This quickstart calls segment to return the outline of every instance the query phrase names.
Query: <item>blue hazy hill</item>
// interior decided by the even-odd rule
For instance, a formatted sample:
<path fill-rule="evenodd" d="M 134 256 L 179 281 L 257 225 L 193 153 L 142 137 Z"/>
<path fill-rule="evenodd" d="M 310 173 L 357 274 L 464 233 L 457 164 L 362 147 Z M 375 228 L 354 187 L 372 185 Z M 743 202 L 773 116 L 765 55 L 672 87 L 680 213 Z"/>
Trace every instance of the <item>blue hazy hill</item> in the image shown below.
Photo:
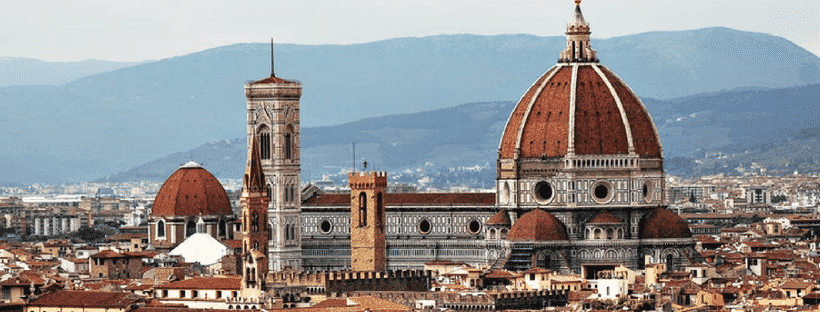
<path fill-rule="evenodd" d="M 119 62 L 100 60 L 87 60 L 72 62 L 51 62 L 28 58 L 9 58 L 0 57 L 0 87 L 24 85 L 58 85 L 93 75 L 139 64 L 141 62 Z"/>
<path fill-rule="evenodd" d="M 820 128 L 815 124 L 820 112 L 820 84 L 794 88 L 717 92 L 667 100 L 643 99 L 661 134 L 667 172 L 685 176 L 721 173 L 736 174 L 739 166 L 749 169 L 753 162 L 766 167 L 769 173 L 820 172 L 820 139 Z M 335 126 L 303 128 L 301 145 L 303 178 L 318 179 L 324 174 L 332 174 L 352 166 L 352 142 L 356 142 L 357 165 L 364 159 L 376 170 L 387 170 L 393 174 L 422 167 L 431 167 L 429 171 L 446 171 L 451 167 L 485 166 L 483 185 L 492 185 L 499 141 L 514 101 L 465 104 L 426 112 L 368 118 Z M 241 177 L 246 160 L 246 141 L 244 137 L 232 140 L 212 142 L 185 152 L 177 153 L 155 160 L 109 177 L 113 182 L 142 179 L 164 180 L 181 164 L 190 159 L 202 161 L 206 168 L 217 176 L 229 178 Z"/>
<path fill-rule="evenodd" d="M 0 88 L 0 118 L 6 134 L 0 137 L 0 164 L 13 169 L 0 171 L 0 182 L 51 182 L 88 180 L 121 172 L 152 159 L 196 148 L 206 143 L 244 136 L 245 112 L 243 82 L 269 76 L 269 45 L 261 43 L 232 45 L 102 73 L 57 86 L 20 86 Z M 401 38 L 356 45 L 276 45 L 276 76 L 303 81 L 302 126 L 308 128 L 338 125 L 365 118 L 430 111 L 463 103 L 517 100 L 537 77 L 553 65 L 564 42 L 563 37 L 541 37 L 526 35 L 477 36 L 473 35 L 449 35 L 418 38 Z M 741 88 L 782 88 L 820 82 L 818 57 L 782 38 L 721 28 L 674 32 L 657 32 L 593 41 L 602 63 L 614 70 L 641 96 L 664 99 Z M 464 158 L 457 152 L 452 152 L 453 158 Z M 390 137 L 389 132 L 373 134 Z M 501 112 L 503 120 L 510 112 Z"/>

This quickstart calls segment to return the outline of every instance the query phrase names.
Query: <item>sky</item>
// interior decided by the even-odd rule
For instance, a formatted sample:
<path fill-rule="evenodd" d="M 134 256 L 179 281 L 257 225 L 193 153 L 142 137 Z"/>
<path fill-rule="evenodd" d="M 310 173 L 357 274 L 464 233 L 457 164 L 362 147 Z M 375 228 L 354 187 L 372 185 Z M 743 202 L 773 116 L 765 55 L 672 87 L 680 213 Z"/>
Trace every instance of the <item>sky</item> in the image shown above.
<path fill-rule="evenodd" d="M 327 0 L 200 0 L 196 1 L 150 0 L 130 1 L 104 0 L 30 1 L 1 1 L 0 6 L 0 57 L 22 57 L 53 61 L 78 61 L 90 59 L 132 62 L 163 59 L 236 43 L 265 42 L 309 44 L 348 44 L 370 42 L 388 38 L 470 33 L 485 35 L 524 33 L 545 36 L 561 36 L 572 15 L 574 4 L 572 0 Z M 767 33 L 785 38 L 820 56 L 820 0 L 673 0 L 584 0 L 581 5 L 586 19 L 591 25 L 593 38 L 608 38 L 651 31 L 695 29 L 716 26 Z"/>

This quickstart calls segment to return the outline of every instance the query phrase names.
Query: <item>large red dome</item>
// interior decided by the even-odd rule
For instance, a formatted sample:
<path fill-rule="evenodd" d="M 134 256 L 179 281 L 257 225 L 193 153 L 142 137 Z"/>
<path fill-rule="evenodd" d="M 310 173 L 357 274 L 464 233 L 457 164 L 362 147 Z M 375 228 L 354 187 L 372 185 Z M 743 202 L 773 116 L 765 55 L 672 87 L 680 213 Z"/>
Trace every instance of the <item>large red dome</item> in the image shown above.
<path fill-rule="evenodd" d="M 520 100 L 508 120 L 500 145 L 500 158 L 523 158 L 565 157 L 570 150 L 579 155 L 628 154 L 632 151 L 640 157 L 658 158 L 662 156 L 660 141 L 651 118 L 639 98 L 614 73 L 604 66 L 594 62 L 560 63 L 549 70 L 533 84 Z"/>
<path fill-rule="evenodd" d="M 164 183 L 157 194 L 151 213 L 152 216 L 164 216 L 219 215 L 232 215 L 231 205 L 226 192 L 220 182 L 209 172 L 196 163 L 190 162 L 185 164 L 175 171 Z"/>

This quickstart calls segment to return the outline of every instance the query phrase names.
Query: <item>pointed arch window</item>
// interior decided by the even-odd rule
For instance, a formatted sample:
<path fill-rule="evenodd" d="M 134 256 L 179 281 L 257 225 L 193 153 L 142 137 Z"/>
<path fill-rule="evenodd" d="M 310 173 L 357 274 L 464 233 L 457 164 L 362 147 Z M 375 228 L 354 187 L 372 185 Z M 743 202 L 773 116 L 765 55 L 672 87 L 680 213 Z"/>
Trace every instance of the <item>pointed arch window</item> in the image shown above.
<path fill-rule="evenodd" d="M 260 159 L 267 160 L 271 158 L 271 138 L 270 129 L 266 125 L 262 125 L 257 129 L 259 147 L 260 149 Z"/>
<path fill-rule="evenodd" d="M 258 232 L 259 230 L 259 217 L 257 213 L 254 213 L 252 219 L 253 219 L 252 224 L 252 231 L 254 232 Z"/>

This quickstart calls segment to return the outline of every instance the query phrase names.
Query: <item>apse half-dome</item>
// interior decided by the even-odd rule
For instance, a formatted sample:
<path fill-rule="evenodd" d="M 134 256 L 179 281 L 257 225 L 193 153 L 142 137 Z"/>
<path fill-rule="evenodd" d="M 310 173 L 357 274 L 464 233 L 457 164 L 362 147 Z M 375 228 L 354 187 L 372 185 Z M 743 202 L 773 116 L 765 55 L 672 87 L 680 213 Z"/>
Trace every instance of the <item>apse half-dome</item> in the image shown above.
<path fill-rule="evenodd" d="M 158 192 L 150 216 L 187 216 L 232 215 L 232 210 L 230 201 L 225 190 L 219 181 L 208 171 L 199 164 L 191 161 L 178 168 L 164 183 Z"/>
<path fill-rule="evenodd" d="M 687 222 L 675 213 L 662 207 L 658 207 L 645 216 L 640 224 L 640 239 L 664 239 L 687 238 L 691 238 L 692 234 Z"/>
<path fill-rule="evenodd" d="M 565 227 L 557 217 L 541 209 L 535 209 L 521 216 L 513 225 L 508 234 L 507 239 L 511 241 L 566 241 L 568 238 Z"/>

